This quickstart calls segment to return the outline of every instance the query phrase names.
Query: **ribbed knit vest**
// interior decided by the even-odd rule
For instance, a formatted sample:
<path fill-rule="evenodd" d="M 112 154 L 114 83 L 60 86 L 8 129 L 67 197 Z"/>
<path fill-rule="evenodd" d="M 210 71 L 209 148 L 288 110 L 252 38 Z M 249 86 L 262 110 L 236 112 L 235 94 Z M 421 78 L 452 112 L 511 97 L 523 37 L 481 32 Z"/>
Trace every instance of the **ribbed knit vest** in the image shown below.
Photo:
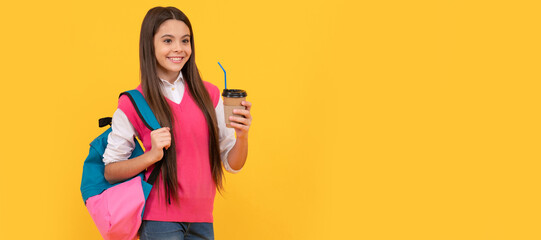
<path fill-rule="evenodd" d="M 181 102 L 177 104 L 167 99 L 169 105 L 174 118 L 173 136 L 176 144 L 176 153 L 178 184 L 178 195 L 179 203 L 177 204 L 171 199 L 171 205 L 166 203 L 165 192 L 161 178 L 161 173 L 146 202 L 143 220 L 179 222 L 213 222 L 213 207 L 216 190 L 215 184 L 212 178 L 209 159 L 209 133 L 206 118 L 188 90 L 187 83 L 185 89 Z M 151 150 L 150 130 L 144 125 L 127 96 L 122 96 L 119 100 L 118 108 L 123 111 L 136 130 L 146 151 Z M 208 82 L 204 82 L 214 106 L 218 104 L 220 93 L 218 88 Z M 154 166 L 147 168 L 146 178 L 148 178 Z M 142 87 L 138 85 L 137 90 L 142 91 Z"/>

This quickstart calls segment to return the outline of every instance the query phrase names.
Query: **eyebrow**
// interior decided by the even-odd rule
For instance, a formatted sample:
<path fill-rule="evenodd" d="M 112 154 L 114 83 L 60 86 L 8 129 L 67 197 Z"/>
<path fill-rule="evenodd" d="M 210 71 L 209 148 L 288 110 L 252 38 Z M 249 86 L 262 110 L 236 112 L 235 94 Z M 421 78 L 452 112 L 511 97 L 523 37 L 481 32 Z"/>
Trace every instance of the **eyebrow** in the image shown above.
<path fill-rule="evenodd" d="M 170 34 L 166 34 L 164 35 L 160 38 L 169 37 L 174 38 L 174 36 Z M 182 38 L 188 37 L 191 35 L 187 34 L 181 37 Z"/>

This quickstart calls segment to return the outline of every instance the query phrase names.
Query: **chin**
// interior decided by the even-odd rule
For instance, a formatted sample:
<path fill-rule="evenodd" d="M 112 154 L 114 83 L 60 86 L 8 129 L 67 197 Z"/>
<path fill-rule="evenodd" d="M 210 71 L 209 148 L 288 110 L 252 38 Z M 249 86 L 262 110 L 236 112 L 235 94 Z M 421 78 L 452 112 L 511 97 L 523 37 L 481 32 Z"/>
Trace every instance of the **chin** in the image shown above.
<path fill-rule="evenodd" d="M 183 66 L 183 65 L 181 66 L 176 66 L 168 68 L 167 70 L 173 72 L 177 72 L 181 71 L 181 70 Z"/>

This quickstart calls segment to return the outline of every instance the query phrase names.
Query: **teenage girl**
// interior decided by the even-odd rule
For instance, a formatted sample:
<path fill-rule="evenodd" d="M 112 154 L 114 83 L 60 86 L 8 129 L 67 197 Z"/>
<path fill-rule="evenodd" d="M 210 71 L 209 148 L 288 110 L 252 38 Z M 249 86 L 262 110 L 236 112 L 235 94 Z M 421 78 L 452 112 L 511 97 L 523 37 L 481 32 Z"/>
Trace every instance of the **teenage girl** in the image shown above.
<path fill-rule="evenodd" d="M 137 89 L 142 92 L 154 113 L 162 128 L 151 132 L 142 122 L 129 99 L 125 96 L 120 97 L 118 108 L 113 115 L 112 130 L 104 156 L 105 170 L 105 178 L 112 184 L 132 177 L 146 169 L 146 177 L 148 178 L 156 162 L 163 159 L 160 174 L 146 202 L 140 239 L 214 239 L 212 210 L 216 189 L 222 190 L 223 167 L 230 172 L 235 173 L 241 169 L 246 161 L 248 148 L 248 134 L 252 119 L 250 112 L 251 103 L 246 101 L 242 103 L 247 110 L 235 110 L 235 113 L 244 117 L 230 117 L 232 129 L 225 126 L 224 111 L 219 89 L 210 83 L 202 81 L 195 60 L 194 38 L 191 24 L 186 15 L 174 7 L 157 7 L 149 10 L 143 21 L 140 36 L 140 60 L 141 84 Z M 135 146 L 134 136 L 138 136 L 147 151 L 143 155 L 128 160 Z"/>

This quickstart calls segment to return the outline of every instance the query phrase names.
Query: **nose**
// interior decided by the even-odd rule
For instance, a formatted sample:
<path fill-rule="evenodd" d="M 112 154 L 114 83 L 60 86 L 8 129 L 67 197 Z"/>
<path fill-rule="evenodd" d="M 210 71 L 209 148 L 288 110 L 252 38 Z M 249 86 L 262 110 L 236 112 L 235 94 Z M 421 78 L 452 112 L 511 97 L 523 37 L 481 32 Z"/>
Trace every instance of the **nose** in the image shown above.
<path fill-rule="evenodd" d="M 182 50 L 182 44 L 180 42 L 176 42 L 178 43 L 174 44 L 173 49 L 174 52 L 181 52 Z"/>

